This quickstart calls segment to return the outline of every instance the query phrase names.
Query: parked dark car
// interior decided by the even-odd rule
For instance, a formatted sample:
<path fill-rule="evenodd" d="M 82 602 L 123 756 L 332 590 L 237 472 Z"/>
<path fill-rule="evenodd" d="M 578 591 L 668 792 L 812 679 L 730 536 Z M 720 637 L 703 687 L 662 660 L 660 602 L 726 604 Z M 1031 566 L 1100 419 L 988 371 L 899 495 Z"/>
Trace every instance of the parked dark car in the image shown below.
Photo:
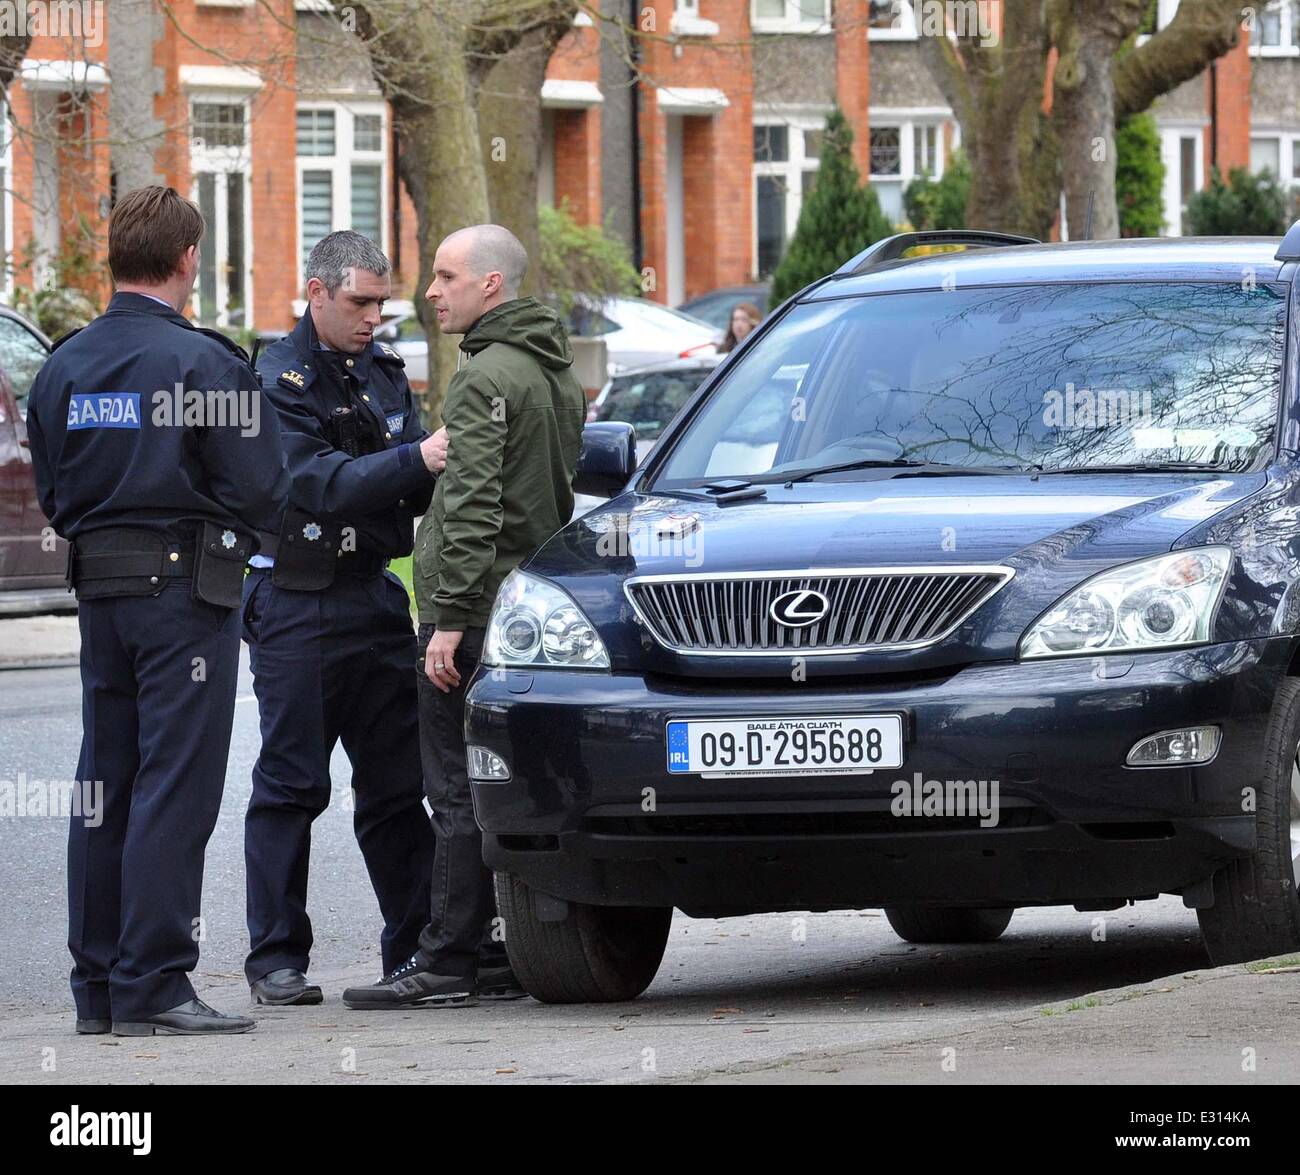
<path fill-rule="evenodd" d="M 613 500 L 565 527 L 501 587 L 467 712 L 474 795 L 514 968 L 533 995 L 549 1001 L 627 1000 L 649 984 L 663 955 L 673 906 L 699 918 L 769 911 L 883 907 L 898 934 L 913 942 L 992 941 L 1020 906 L 1062 904 L 1097 912 L 1172 893 L 1196 910 L 1214 964 L 1288 952 L 1300 945 L 1300 448 L 1299 223 L 1282 242 L 1243 238 L 1053 244 L 983 233 L 909 233 L 877 244 L 778 308 L 698 390 L 633 477 L 626 425 L 588 424 L 578 484 Z M 967 245 L 966 251 L 908 258 L 924 244 Z"/>
<path fill-rule="evenodd" d="M 65 587 L 67 547 L 63 540 L 54 538 L 38 502 L 26 430 L 27 398 L 32 382 L 50 352 L 50 341 L 18 312 L 0 306 L 0 614 L 33 613 L 60 610 L 75 610 L 75 600 Z"/>
<path fill-rule="evenodd" d="M 609 380 L 589 407 L 587 421 L 621 421 L 633 425 L 639 442 L 657 440 L 662 431 L 721 360 L 722 356 L 713 354 L 697 358 L 672 360 L 620 373 Z"/>
<path fill-rule="evenodd" d="M 695 297 L 681 304 L 677 309 L 696 318 L 706 322 L 725 333 L 730 327 L 732 311 L 738 303 L 752 303 L 766 316 L 770 300 L 770 285 L 765 283 L 721 288 Z"/>
<path fill-rule="evenodd" d="M 664 429 L 722 359 L 722 355 L 715 353 L 691 359 L 676 359 L 635 369 L 612 376 L 588 407 L 587 422 L 609 421 L 629 423 L 635 431 L 637 463 L 645 460 Z M 576 494 L 574 509 L 575 517 L 601 504 L 605 499 L 592 495 Z"/>

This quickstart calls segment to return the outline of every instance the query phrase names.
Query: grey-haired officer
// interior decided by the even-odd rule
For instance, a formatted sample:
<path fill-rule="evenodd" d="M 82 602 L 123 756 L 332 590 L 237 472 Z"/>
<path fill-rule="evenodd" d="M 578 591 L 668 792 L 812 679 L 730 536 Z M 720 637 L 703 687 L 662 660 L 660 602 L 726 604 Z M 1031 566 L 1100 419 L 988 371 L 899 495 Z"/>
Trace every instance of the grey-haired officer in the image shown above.
<path fill-rule="evenodd" d="M 445 434 L 429 436 L 421 426 L 399 354 L 371 338 L 391 289 L 390 262 L 374 243 L 353 231 L 326 235 L 312 250 L 306 266 L 308 307 L 294 332 L 262 353 L 257 370 L 279 416 L 292 487 L 279 534 L 267 536 L 246 582 L 244 619 L 261 719 L 262 741 L 245 828 L 250 950 L 244 969 L 256 1002 L 278 1005 L 320 1003 L 322 990 L 306 978 L 314 938 L 306 906 L 311 824 L 331 801 L 330 754 L 340 741 L 352 764 L 353 824 L 384 922 L 380 943 L 384 972 L 412 955 L 427 914 L 435 841 L 424 802 L 413 666 L 419 657 L 407 593 L 386 563 L 412 551 L 414 519 L 426 509 L 445 456 Z"/>
<path fill-rule="evenodd" d="M 239 610 L 244 564 L 288 488 L 276 419 L 243 352 L 217 332 L 196 328 L 183 316 L 197 273 L 203 220 L 196 206 L 169 188 L 149 186 L 123 195 L 109 219 L 109 263 L 117 289 L 105 313 L 58 344 L 32 385 L 27 426 L 40 503 L 57 533 L 71 541 L 70 579 L 79 600 L 84 731 L 77 780 L 102 792 L 102 820 L 71 819 L 68 866 L 69 936 L 78 1032 L 129 1035 L 230 1033 L 250 1030 L 254 1020 L 217 1012 L 198 998 L 188 976 L 197 963 L 204 924 L 200 901 L 205 850 L 221 802 L 232 722 L 239 651 Z"/>

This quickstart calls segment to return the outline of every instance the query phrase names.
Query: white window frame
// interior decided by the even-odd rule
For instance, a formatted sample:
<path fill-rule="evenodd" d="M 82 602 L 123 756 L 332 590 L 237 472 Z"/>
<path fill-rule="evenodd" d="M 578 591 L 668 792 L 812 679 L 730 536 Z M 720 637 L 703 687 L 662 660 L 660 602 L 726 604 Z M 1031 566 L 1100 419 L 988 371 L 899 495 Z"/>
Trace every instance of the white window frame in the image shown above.
<path fill-rule="evenodd" d="M 390 127 L 387 103 L 380 99 L 356 100 L 303 99 L 296 103 L 294 118 L 299 110 L 329 110 L 335 115 L 335 155 L 296 155 L 296 198 L 297 223 L 301 225 L 302 215 L 303 175 L 304 171 L 329 171 L 331 175 L 331 232 L 351 226 L 353 164 L 378 165 L 380 169 L 380 239 L 377 243 L 386 256 L 390 254 L 389 239 L 391 228 L 389 139 Z M 379 151 L 357 151 L 354 147 L 356 117 L 377 114 L 381 120 Z M 298 258 L 297 273 L 302 276 L 307 258 L 303 252 L 302 233 L 298 231 L 294 252 Z"/>
<path fill-rule="evenodd" d="M 1248 51 L 1251 56 L 1266 57 L 1293 57 L 1300 56 L 1300 23 L 1296 19 L 1296 12 L 1291 0 L 1270 0 L 1263 6 L 1267 9 L 1277 8 L 1280 13 L 1280 30 L 1281 44 L 1274 46 L 1264 45 L 1258 41 L 1259 19 L 1257 18 L 1255 28 L 1252 32 Z"/>
<path fill-rule="evenodd" d="M 868 39 L 878 41 L 914 41 L 918 39 L 918 33 L 914 10 L 911 0 L 892 0 L 895 10 L 895 27 L 884 29 L 868 26 Z"/>
<path fill-rule="evenodd" d="M 955 134 L 950 148 L 945 140 L 945 127 L 954 120 L 950 109 L 944 108 L 870 108 L 868 116 L 869 132 L 873 129 L 899 128 L 900 169 L 897 174 L 871 173 L 867 178 L 871 185 L 899 184 L 900 223 L 906 216 L 902 197 L 910 183 L 924 175 L 916 168 L 915 147 L 915 128 L 935 127 L 935 169 L 925 177 L 937 182 L 945 173 L 951 154 L 959 145 L 959 140 Z M 870 161 L 870 144 L 868 140 L 868 161 Z"/>
<path fill-rule="evenodd" d="M 1290 189 L 1300 187 L 1300 178 L 1295 175 L 1295 164 L 1300 161 L 1300 133 L 1269 126 L 1259 127 L 1251 127 L 1250 140 L 1265 139 L 1276 141 L 1278 145 L 1279 173 L 1276 178 L 1281 186 Z"/>
<path fill-rule="evenodd" d="M 751 227 L 751 272 L 758 272 L 758 177 L 775 177 L 785 180 L 785 239 L 787 243 L 794 234 L 802 204 L 803 192 L 803 172 L 816 169 L 821 159 L 813 159 L 805 154 L 803 131 L 824 131 L 827 111 L 806 109 L 800 110 L 767 108 L 755 111 L 753 118 L 753 128 L 780 126 L 787 128 L 788 159 L 780 162 L 752 160 L 751 183 L 754 195 L 755 209 Z"/>
<path fill-rule="evenodd" d="M 252 152 L 251 148 L 252 126 L 250 95 L 247 90 L 227 91 L 192 88 L 186 91 L 187 115 L 192 129 L 192 112 L 195 104 L 221 104 L 241 107 L 244 114 L 244 143 L 242 147 L 212 146 L 202 143 L 190 133 L 191 199 L 199 203 L 199 174 L 206 173 L 222 175 L 241 171 L 244 177 L 243 209 L 244 262 L 243 285 L 245 301 L 243 327 L 253 327 L 253 277 Z M 226 253 L 226 216 L 218 214 L 215 224 L 207 226 L 217 260 L 217 311 L 215 326 L 229 326 L 229 292 L 220 259 Z M 191 302 L 196 321 L 200 313 L 201 282 L 196 280 Z M 225 205 L 224 188 L 218 185 L 218 204 Z"/>
<path fill-rule="evenodd" d="M 702 19 L 699 9 L 699 0 L 675 0 L 671 23 L 672 35 L 681 36 L 711 37 L 719 35 L 720 27 L 716 21 Z"/>
<path fill-rule="evenodd" d="M 950 110 L 912 111 L 873 109 L 869 113 L 869 129 L 900 128 L 900 170 L 898 174 L 883 174 L 873 173 L 868 177 L 870 182 L 901 182 L 905 185 L 923 175 L 916 169 L 914 136 L 916 127 L 936 127 L 936 169 L 926 177 L 936 181 L 944 175 L 948 161 L 948 153 L 945 148 L 944 127 L 953 118 Z M 870 158 L 870 145 L 868 141 L 868 161 Z M 958 145 L 954 141 L 953 150 Z"/>
<path fill-rule="evenodd" d="M 756 14 L 756 0 L 751 0 L 750 18 L 752 31 L 756 33 L 794 33 L 823 35 L 832 32 L 831 16 L 832 12 L 832 0 L 825 0 L 827 14 L 825 18 L 808 17 L 802 14 L 803 0 L 784 0 L 785 14 L 782 18 L 764 17 Z"/>

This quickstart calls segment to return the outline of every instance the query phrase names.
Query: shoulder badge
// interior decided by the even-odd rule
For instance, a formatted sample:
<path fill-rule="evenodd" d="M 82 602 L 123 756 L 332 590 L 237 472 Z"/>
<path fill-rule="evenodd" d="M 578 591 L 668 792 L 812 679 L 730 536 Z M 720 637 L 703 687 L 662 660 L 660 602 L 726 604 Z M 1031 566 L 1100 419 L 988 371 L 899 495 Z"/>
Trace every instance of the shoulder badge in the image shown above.
<path fill-rule="evenodd" d="M 279 378 L 279 382 L 291 385 L 299 389 L 305 388 L 305 377 L 301 372 L 291 369 L 281 372 Z"/>
<path fill-rule="evenodd" d="M 404 366 L 404 360 L 400 353 L 388 344 L 381 342 L 375 342 L 373 346 L 373 353 L 376 357 L 387 360 L 392 361 Z"/>

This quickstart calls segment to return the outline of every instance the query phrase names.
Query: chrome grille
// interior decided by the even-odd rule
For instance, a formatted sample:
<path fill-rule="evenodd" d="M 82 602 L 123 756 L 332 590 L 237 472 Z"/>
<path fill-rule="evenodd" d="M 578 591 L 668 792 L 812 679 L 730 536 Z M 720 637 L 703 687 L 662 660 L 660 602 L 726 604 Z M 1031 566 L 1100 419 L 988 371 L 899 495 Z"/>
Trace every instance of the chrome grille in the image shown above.
<path fill-rule="evenodd" d="M 659 643 L 672 650 L 707 655 L 832 654 L 912 648 L 934 643 L 947 636 L 1012 577 L 1012 569 L 999 566 L 816 569 L 804 572 L 756 572 L 731 575 L 703 574 L 633 577 L 625 583 L 625 592 L 637 615 Z M 787 593 L 812 590 L 824 596 L 829 605 L 823 617 L 807 627 L 788 627 L 771 615 L 772 603 Z"/>

